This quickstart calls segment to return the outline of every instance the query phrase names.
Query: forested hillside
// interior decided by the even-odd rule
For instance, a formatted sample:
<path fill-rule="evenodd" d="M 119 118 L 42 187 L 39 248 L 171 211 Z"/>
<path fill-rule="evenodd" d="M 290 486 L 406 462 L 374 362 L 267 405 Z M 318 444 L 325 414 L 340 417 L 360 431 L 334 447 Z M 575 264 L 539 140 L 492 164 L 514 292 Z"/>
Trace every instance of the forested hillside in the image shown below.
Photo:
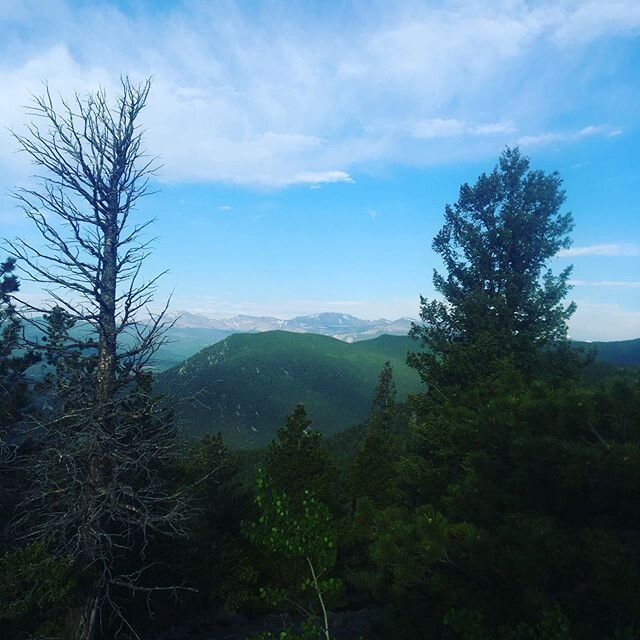
<path fill-rule="evenodd" d="M 640 365 L 640 338 L 632 340 L 603 342 L 594 342 L 588 343 L 576 341 L 573 344 L 580 348 L 595 349 L 596 361 L 624 366 L 636 366 Z"/>
<path fill-rule="evenodd" d="M 253 334 L 237 334 L 201 351 L 184 362 L 159 375 L 157 381 L 158 392 L 177 395 L 181 401 L 177 408 L 179 421 L 187 433 L 193 435 L 221 431 L 226 442 L 232 446 L 253 447 L 265 445 L 272 439 L 287 413 L 298 403 L 303 403 L 314 420 L 314 427 L 324 434 L 332 434 L 362 421 L 367 415 L 378 374 L 385 362 L 389 361 L 394 369 L 399 396 L 402 400 L 419 389 L 419 376 L 406 365 L 407 352 L 417 346 L 408 336 L 386 336 L 351 344 L 327 336 L 275 331 Z"/>

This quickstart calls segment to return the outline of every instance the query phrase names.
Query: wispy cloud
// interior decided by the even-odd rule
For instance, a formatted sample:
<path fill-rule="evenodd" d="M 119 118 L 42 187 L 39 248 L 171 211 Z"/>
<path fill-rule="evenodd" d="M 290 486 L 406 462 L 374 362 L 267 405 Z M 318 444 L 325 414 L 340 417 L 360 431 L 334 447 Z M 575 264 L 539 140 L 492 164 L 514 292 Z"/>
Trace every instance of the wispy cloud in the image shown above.
<path fill-rule="evenodd" d="M 569 322 L 570 330 L 570 335 L 573 339 L 584 340 L 619 340 L 634 339 L 640 337 L 640 312 L 626 309 L 617 304 L 603 304 L 577 300 L 577 308 L 576 312 Z"/>
<path fill-rule="evenodd" d="M 560 142 L 576 142 L 586 138 L 597 136 L 615 137 L 622 134 L 622 130 L 608 125 L 590 125 L 576 131 L 550 132 L 534 135 L 528 135 L 522 136 L 517 140 L 518 144 L 524 147 L 542 145 Z"/>
<path fill-rule="evenodd" d="M 343 171 L 335 171 L 313 172 L 301 172 L 296 174 L 289 178 L 282 179 L 282 184 L 288 185 L 305 184 L 317 185 L 327 183 L 349 183 L 353 182 L 352 177 L 347 173 Z"/>
<path fill-rule="evenodd" d="M 212 181 L 273 186 L 346 182 L 357 170 L 375 165 L 399 163 L 415 166 L 449 161 L 455 154 L 491 156 L 519 132 L 544 131 L 540 134 L 520 136 L 522 145 L 566 143 L 592 136 L 620 133 L 614 123 L 593 125 L 569 132 L 549 132 L 556 103 L 546 97 L 569 92 L 567 85 L 575 76 L 575 65 L 589 58 L 589 44 L 597 39 L 633 35 L 640 27 L 640 6 L 637 1 L 544 3 L 498 2 L 488 10 L 480 3 L 445 2 L 443 7 L 426 4 L 376 3 L 342 9 L 286 11 L 255 2 L 245 11 L 242 3 L 180 3 L 170 10 L 158 11 L 153 2 L 139 2 L 126 12 L 109 3 L 45 3 L 26 0 L 3 7 L 0 37 L 0 169 L 9 181 L 30 171 L 25 157 L 12 154 L 15 147 L 3 127 L 21 127 L 30 90 L 38 93 L 43 78 L 64 95 L 101 86 L 115 93 L 120 73 L 126 72 L 136 79 L 154 75 L 154 85 L 144 123 L 150 152 L 161 155 L 164 166 L 159 177 L 166 182 Z M 554 74 L 539 74 L 535 68 L 546 61 L 553 66 Z M 517 78 L 526 89 L 515 93 L 505 78 Z M 445 145 L 451 136 L 465 141 L 464 145 Z M 564 60 L 564 49 L 571 48 L 571 56 Z"/>
<path fill-rule="evenodd" d="M 592 281 L 577 279 L 571 279 L 568 284 L 577 287 L 594 287 L 617 288 L 640 288 L 640 281 L 620 281 L 614 280 Z"/>
<path fill-rule="evenodd" d="M 568 249 L 564 249 L 558 252 L 559 257 L 603 256 L 640 256 L 640 245 L 632 243 L 620 243 L 616 244 L 597 244 L 585 246 L 572 247 Z"/>
<path fill-rule="evenodd" d="M 219 212 L 220 211 L 228 211 L 232 210 L 232 207 L 228 205 L 222 205 L 218 207 Z"/>
<path fill-rule="evenodd" d="M 414 137 L 423 139 L 438 138 L 446 138 L 466 135 L 477 136 L 483 136 L 500 135 L 512 133 L 516 130 L 515 126 L 509 122 L 500 122 L 480 124 L 472 124 L 455 119 L 447 119 L 435 118 L 420 121 L 414 124 L 411 129 Z"/>

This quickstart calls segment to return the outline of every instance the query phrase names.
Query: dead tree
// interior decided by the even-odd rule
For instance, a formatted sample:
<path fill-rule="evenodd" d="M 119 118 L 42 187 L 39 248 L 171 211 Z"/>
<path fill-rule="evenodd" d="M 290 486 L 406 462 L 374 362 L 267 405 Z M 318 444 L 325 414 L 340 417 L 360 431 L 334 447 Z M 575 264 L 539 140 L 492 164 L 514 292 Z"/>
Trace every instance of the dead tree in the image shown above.
<path fill-rule="evenodd" d="M 147 364 L 162 342 L 166 325 L 161 314 L 148 313 L 158 278 L 142 279 L 142 268 L 150 248 L 144 233 L 150 221 L 134 223 L 131 215 L 139 199 L 148 193 L 155 160 L 146 157 L 138 121 L 149 95 L 150 81 L 137 85 L 124 78 L 118 99 L 112 104 L 102 90 L 69 101 L 53 99 L 49 91 L 35 98 L 29 112 L 33 120 L 27 134 L 14 137 L 40 170 L 35 187 L 20 189 L 15 196 L 40 235 L 39 243 L 18 238 L 7 246 L 20 267 L 23 279 L 39 283 L 52 299 L 50 307 L 21 302 L 27 319 L 49 333 L 46 354 L 56 370 L 54 404 L 34 418 L 39 450 L 28 460 L 32 483 L 15 526 L 31 539 L 47 540 L 55 553 L 72 557 L 82 578 L 82 594 L 73 624 L 76 640 L 94 639 L 104 620 L 119 620 L 118 628 L 134 636 L 121 605 L 123 596 L 173 587 L 146 585 L 144 552 L 153 535 L 183 536 L 189 508 L 183 496 L 169 493 L 161 480 L 158 465 L 175 455 L 177 444 L 170 416 L 152 395 Z M 73 325 L 82 330 L 71 337 L 68 329 Z M 141 558 L 132 571 L 131 555 Z"/>

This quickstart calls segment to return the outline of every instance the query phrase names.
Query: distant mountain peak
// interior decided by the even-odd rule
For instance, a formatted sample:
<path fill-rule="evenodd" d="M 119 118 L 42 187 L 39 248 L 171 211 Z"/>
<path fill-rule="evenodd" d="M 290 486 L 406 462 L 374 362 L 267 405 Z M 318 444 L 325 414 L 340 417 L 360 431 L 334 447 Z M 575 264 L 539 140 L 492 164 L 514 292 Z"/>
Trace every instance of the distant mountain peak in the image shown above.
<path fill-rule="evenodd" d="M 205 315 L 186 310 L 172 312 L 167 315 L 170 320 L 174 321 L 177 328 L 217 329 L 232 332 L 252 333 L 279 329 L 299 333 L 315 333 L 330 336 L 348 342 L 352 342 L 375 337 L 387 333 L 394 335 L 403 335 L 409 331 L 412 319 L 406 317 L 390 320 L 382 318 L 375 320 L 362 319 L 347 313 L 327 312 L 296 316 L 290 319 L 281 319 L 269 316 L 255 316 L 240 314 L 227 318 L 219 319 L 211 318 Z"/>

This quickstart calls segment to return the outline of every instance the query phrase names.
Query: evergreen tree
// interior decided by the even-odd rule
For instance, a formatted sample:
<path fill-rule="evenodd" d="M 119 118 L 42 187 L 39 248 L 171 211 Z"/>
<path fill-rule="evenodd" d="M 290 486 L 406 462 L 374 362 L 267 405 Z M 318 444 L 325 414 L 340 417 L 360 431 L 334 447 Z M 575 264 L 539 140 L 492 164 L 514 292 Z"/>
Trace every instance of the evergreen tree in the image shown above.
<path fill-rule="evenodd" d="M 394 424 L 396 409 L 396 390 L 393 378 L 393 369 L 389 361 L 386 361 L 379 375 L 378 383 L 374 392 L 370 414 L 368 420 L 369 427 L 373 430 L 380 430 L 386 433 L 391 432 Z"/>
<path fill-rule="evenodd" d="M 393 369 L 387 361 L 380 373 L 378 383 L 373 396 L 371 411 L 365 425 L 363 438 L 358 448 L 351 472 L 351 493 L 354 498 L 368 497 L 378 504 L 390 501 L 392 485 L 395 477 L 395 464 L 397 456 L 393 431 L 396 413 L 395 397 L 396 393 L 393 377 Z"/>
<path fill-rule="evenodd" d="M 240 524 L 244 516 L 250 512 L 250 496 L 239 486 L 237 461 L 219 434 L 210 434 L 203 437 L 198 444 L 187 449 L 174 473 L 176 490 L 185 484 L 189 485 L 193 503 L 197 510 L 191 522 L 189 538 L 180 542 L 182 551 L 174 561 L 176 576 L 188 576 L 190 582 L 198 588 L 201 601 L 210 604 L 220 600 L 228 611 L 235 611 L 253 599 L 256 589 L 257 571 L 246 542 L 241 534 Z M 165 544 L 159 550 L 168 551 Z"/>
<path fill-rule="evenodd" d="M 21 324 L 16 312 L 12 296 L 19 291 L 19 282 L 15 272 L 15 259 L 9 258 L 0 264 L 0 462 L 3 454 L 8 456 L 10 451 L 4 448 L 8 430 L 15 425 L 28 402 L 27 386 L 24 377 L 25 371 L 38 360 L 37 355 L 29 349 L 18 352 L 19 348 L 25 346 L 21 338 Z"/>
<path fill-rule="evenodd" d="M 409 362 L 419 371 L 425 382 L 436 387 L 480 382 L 490 376 L 506 359 L 518 370 L 530 375 L 539 367 L 542 354 L 566 342 L 568 319 L 576 308 L 573 303 L 566 306 L 563 301 L 569 289 L 570 266 L 555 276 L 547 263 L 561 249 L 570 246 L 569 233 L 573 227 L 572 214 L 560 212 L 565 196 L 559 174 L 530 169 L 529 159 L 515 149 L 506 148 L 492 174 L 482 174 L 474 185 L 462 184 L 457 203 L 445 207 L 445 223 L 433 241 L 433 249 L 442 258 L 446 274 L 434 270 L 433 283 L 442 300 L 421 299 L 421 318 L 424 324 L 412 326 L 411 334 L 422 341 L 426 351 L 411 355 Z"/>
<path fill-rule="evenodd" d="M 3 546 L 3 536 L 5 527 L 22 492 L 21 484 L 24 480 L 22 471 L 13 464 L 24 434 L 20 432 L 20 425 L 32 399 L 25 375 L 26 370 L 38 361 L 38 356 L 24 344 L 22 337 L 22 327 L 14 305 L 12 296 L 19 291 L 19 282 L 15 272 L 15 260 L 11 258 L 0 264 L 0 551 Z"/>
<path fill-rule="evenodd" d="M 294 504 L 299 504 L 306 490 L 311 490 L 316 497 L 327 504 L 332 504 L 331 486 L 335 477 L 335 470 L 329 451 L 319 432 L 310 429 L 311 422 L 307 417 L 304 406 L 301 402 L 286 419 L 286 425 L 278 429 L 276 439 L 270 443 L 267 449 L 264 466 L 266 474 L 277 489 L 287 492 Z"/>
<path fill-rule="evenodd" d="M 529 162 L 515 150 L 506 149 L 492 175 L 482 175 L 474 187 L 463 185 L 457 205 L 446 208 L 446 222 L 433 244 L 443 259 L 447 275 L 435 274 L 434 284 L 445 300 L 422 303 L 423 325 L 412 330 L 428 349 L 410 359 L 429 387 L 414 403 L 416 416 L 407 453 L 399 467 L 405 503 L 370 513 L 368 526 L 375 531 L 369 555 L 390 582 L 404 620 L 411 627 L 428 624 L 433 638 L 557 639 L 632 637 L 640 623 L 637 609 L 627 595 L 640 589 L 637 534 L 640 505 L 630 488 L 640 472 L 637 433 L 638 380 L 609 382 L 599 391 L 583 387 L 575 374 L 576 361 L 566 339 L 566 322 L 575 305 L 562 303 L 568 289 L 568 268 L 555 277 L 547 267 L 548 260 L 562 247 L 569 246 L 570 215 L 558 213 L 564 199 L 559 175 L 529 170 Z M 624 408 L 613 409 L 622 396 Z"/>

